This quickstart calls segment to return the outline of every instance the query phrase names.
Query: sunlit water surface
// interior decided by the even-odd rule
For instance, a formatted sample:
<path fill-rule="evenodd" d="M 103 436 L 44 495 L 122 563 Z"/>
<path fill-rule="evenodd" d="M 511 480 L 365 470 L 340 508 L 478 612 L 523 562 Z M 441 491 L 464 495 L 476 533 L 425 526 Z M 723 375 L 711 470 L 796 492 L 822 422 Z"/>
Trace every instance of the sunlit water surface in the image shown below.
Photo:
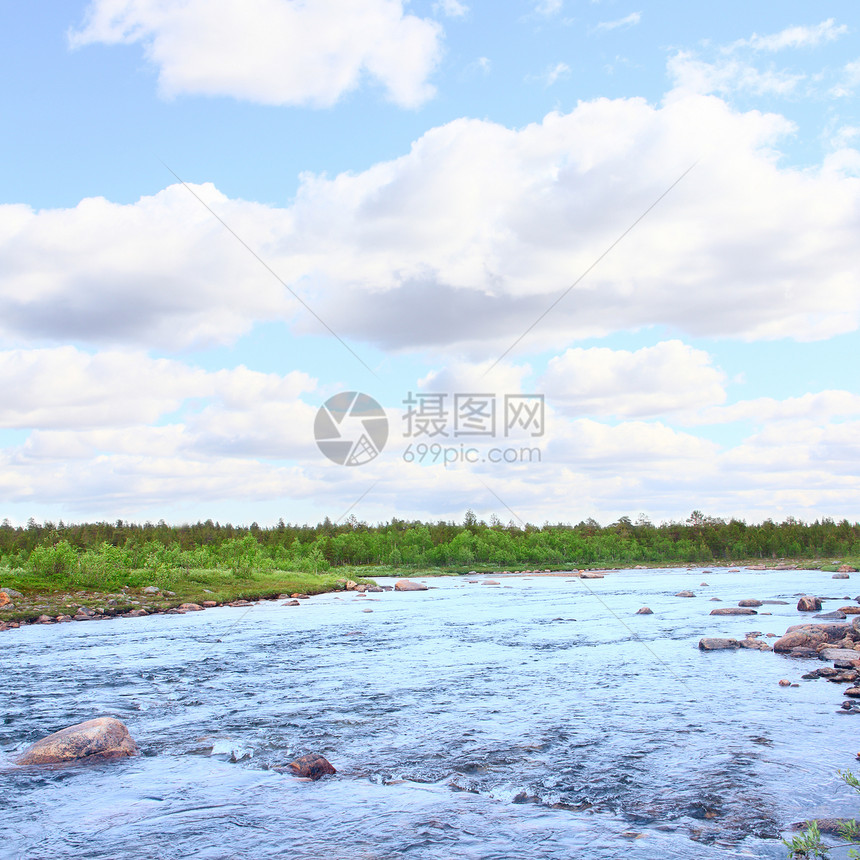
<path fill-rule="evenodd" d="M 778 839 L 790 823 L 807 817 L 855 814 L 854 797 L 838 778 L 860 748 L 860 717 L 838 714 L 841 689 L 825 681 L 800 681 L 810 662 L 754 651 L 700 653 L 696 646 L 701 635 L 741 637 L 750 630 L 781 634 L 798 619 L 796 594 L 815 593 L 845 601 L 853 585 L 817 571 L 677 571 L 620 571 L 589 582 L 558 577 L 500 577 L 498 587 L 458 578 L 428 579 L 429 592 L 318 596 L 295 608 L 273 602 L 187 614 L 24 628 L 1 635 L 3 724 L 0 728 L 0 856 L 16 858 L 355 858 L 659 858 L 786 857 Z M 97 716 L 114 716 L 126 722 L 143 755 L 104 764 L 25 769 L 11 767 L 12 757 L 49 732 Z M 337 775 L 312 784 L 269 769 L 307 752 L 321 753 L 337 767 Z M 710 617 L 710 609 L 749 597 L 788 600 L 788 606 L 763 606 L 758 617 Z M 800 688 L 779 687 L 781 677 L 800 682 Z M 674 597 L 681 588 L 695 591 L 695 598 Z M 634 614 L 644 604 L 655 611 L 648 617 Z"/>

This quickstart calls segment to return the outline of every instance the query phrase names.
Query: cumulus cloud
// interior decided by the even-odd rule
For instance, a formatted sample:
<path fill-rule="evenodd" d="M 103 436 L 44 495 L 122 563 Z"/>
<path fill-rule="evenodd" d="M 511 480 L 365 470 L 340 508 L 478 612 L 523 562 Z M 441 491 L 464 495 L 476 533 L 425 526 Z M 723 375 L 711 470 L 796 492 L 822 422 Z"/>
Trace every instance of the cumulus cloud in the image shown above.
<path fill-rule="evenodd" d="M 537 385 L 554 407 L 572 415 L 594 415 L 638 418 L 690 411 L 722 402 L 725 398 L 725 375 L 712 365 L 710 356 L 679 341 L 667 341 L 635 351 L 617 350 L 606 348 L 571 349 L 550 361 L 546 373 Z"/>
<path fill-rule="evenodd" d="M 248 331 L 256 319 L 288 318 L 298 304 L 184 187 L 177 185 L 130 205 L 114 204 L 102 198 L 86 199 L 71 209 L 35 211 L 25 206 L 0 206 L 0 334 L 11 340 L 105 343 L 141 343 L 179 350 L 192 344 L 225 343 Z M 208 184 L 195 190 L 252 244 L 265 255 L 275 222 L 283 222 L 283 214 L 257 204 L 229 200 Z"/>
<path fill-rule="evenodd" d="M 735 111 L 719 98 L 673 93 L 659 108 L 639 99 L 597 99 L 516 130 L 489 121 L 461 119 L 427 131 L 403 156 L 357 173 L 303 176 L 295 200 L 285 209 L 227 199 L 209 185 L 194 188 L 339 335 L 390 349 L 453 348 L 477 358 L 495 357 L 551 306 L 697 159 L 700 164 L 542 320 L 523 345 L 563 349 L 576 339 L 658 324 L 689 335 L 815 339 L 855 329 L 860 313 L 860 287 L 856 275 L 856 236 L 860 227 L 860 184 L 835 166 L 800 171 L 778 166 L 777 146 L 794 128 L 780 115 Z M 140 343 L 166 349 L 235 338 L 259 320 L 288 319 L 301 331 L 319 331 L 319 325 L 185 188 L 175 186 L 124 207 L 96 198 L 70 209 L 36 212 L 22 206 L 0 206 L 0 336 L 21 340 Z"/>
<path fill-rule="evenodd" d="M 224 426 L 218 423 L 229 413 L 241 413 L 256 422 L 268 408 L 294 407 L 302 393 L 315 390 L 317 383 L 304 373 L 294 372 L 284 375 L 266 374 L 240 367 L 211 372 L 173 360 L 152 358 L 139 352 L 106 350 L 92 355 L 69 346 L 50 349 L 0 351 L 0 378 L 3 382 L 3 397 L 0 401 L 0 428 L 34 428 L 40 431 L 118 429 L 156 422 L 189 402 L 198 406 L 187 421 L 196 426 Z"/>
<path fill-rule="evenodd" d="M 367 79 L 380 83 L 392 101 L 404 107 L 416 107 L 434 94 L 428 79 L 440 57 L 441 28 L 436 22 L 405 13 L 402 0 L 186 0 L 180 3 L 165 3 L 160 0 L 91 0 L 82 26 L 69 34 L 73 48 L 98 43 L 110 45 L 142 43 L 147 58 L 158 70 L 160 88 L 167 97 L 182 94 L 224 95 L 264 104 L 330 106 Z M 465 8 L 456 0 L 444 0 L 446 14 L 458 14 Z"/>
<path fill-rule="evenodd" d="M 535 522 L 597 518 L 605 522 L 644 509 L 656 520 L 679 516 L 679 498 L 710 513 L 760 518 L 785 512 L 808 519 L 858 509 L 860 497 L 855 475 L 860 431 L 857 421 L 834 422 L 829 419 L 858 414 L 857 395 L 830 391 L 789 401 L 750 401 L 728 417 L 740 421 L 751 413 L 761 418 L 761 429 L 729 448 L 660 422 L 623 417 L 617 424 L 586 417 L 568 419 L 551 409 L 545 437 L 524 441 L 501 438 L 476 447 L 482 459 L 478 463 L 424 464 L 402 460 L 406 442 L 395 425 L 384 454 L 361 469 L 345 469 L 325 461 L 312 440 L 314 407 L 301 399 L 316 387 L 304 374 L 262 374 L 243 368 L 213 372 L 134 354 L 89 355 L 61 349 L 4 353 L 0 362 L 10 395 L 1 416 L 5 427 L 36 427 L 24 441 L 0 450 L 0 490 L 9 505 L 60 506 L 66 518 L 176 516 L 190 503 L 216 517 L 249 520 L 253 506 L 284 502 L 286 515 L 309 521 L 342 515 L 353 501 L 365 497 L 356 510 L 358 517 L 387 519 L 393 509 L 407 517 L 461 517 L 466 508 Z M 668 410 L 681 405 L 655 386 L 649 403 L 624 388 L 623 368 L 662 367 L 685 392 L 690 382 L 669 361 L 670 355 L 699 367 L 707 386 L 711 369 L 704 355 L 678 343 L 607 357 L 615 371 L 616 397 L 631 404 L 612 413 L 647 413 L 660 400 Z M 479 383 L 484 366 L 461 365 L 427 375 L 420 390 L 446 390 Z M 488 445 L 540 447 L 541 458 L 513 463 L 490 463 L 486 458 Z M 490 374 L 491 388 L 524 386 L 530 368 L 504 364 Z M 712 375 L 709 383 L 716 397 L 719 380 Z M 388 403 L 390 419 L 403 407 Z M 32 379 L 33 392 L 22 390 L 25 379 Z M 585 351 L 587 362 L 605 357 Z M 588 408 L 601 408 L 593 396 Z"/>

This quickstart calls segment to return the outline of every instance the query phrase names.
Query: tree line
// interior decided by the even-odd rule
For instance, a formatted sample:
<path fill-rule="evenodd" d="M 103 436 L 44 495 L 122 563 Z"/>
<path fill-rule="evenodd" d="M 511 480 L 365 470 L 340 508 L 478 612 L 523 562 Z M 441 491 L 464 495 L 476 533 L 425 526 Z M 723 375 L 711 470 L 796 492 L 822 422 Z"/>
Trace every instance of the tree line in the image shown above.
<path fill-rule="evenodd" d="M 694 511 L 686 521 L 654 524 L 642 513 L 635 521 L 625 516 L 605 527 L 592 519 L 573 524 L 502 523 L 495 515 L 487 523 L 468 511 L 462 521 L 421 522 L 396 519 L 373 525 L 351 518 L 338 524 L 327 518 L 316 526 L 280 522 L 274 527 L 242 526 L 209 521 L 190 524 L 107 522 L 73 524 L 29 521 L 26 526 L 12 526 L 7 519 L 0 526 L 0 567 L 21 568 L 51 575 L 86 568 L 136 569 L 229 568 L 238 571 L 277 569 L 317 571 L 339 566 L 384 565 L 408 568 L 446 567 L 467 569 L 473 565 L 489 565 L 499 568 L 549 566 L 627 565 L 655 563 L 716 563 L 756 559 L 822 559 L 860 557 L 860 523 L 826 518 L 807 524 L 792 517 L 778 523 L 770 519 L 751 525 L 740 519 L 720 519 Z"/>

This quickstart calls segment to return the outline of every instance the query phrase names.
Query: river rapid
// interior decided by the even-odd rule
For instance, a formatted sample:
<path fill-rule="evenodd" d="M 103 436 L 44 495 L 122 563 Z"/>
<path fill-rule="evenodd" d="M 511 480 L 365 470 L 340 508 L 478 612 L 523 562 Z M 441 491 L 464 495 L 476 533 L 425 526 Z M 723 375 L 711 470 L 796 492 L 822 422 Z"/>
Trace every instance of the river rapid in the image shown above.
<path fill-rule="evenodd" d="M 291 608 L 274 601 L 195 613 L 29 627 L 0 634 L 3 662 L 0 740 L 0 858 L 323 858 L 335 860 L 390 858 L 665 858 L 786 857 L 779 838 L 795 820 L 856 814 L 855 796 L 836 772 L 854 766 L 860 717 L 838 714 L 842 688 L 825 680 L 801 681 L 800 676 L 821 663 L 748 650 L 703 653 L 696 646 L 702 635 L 742 638 L 750 630 L 779 634 L 802 619 L 795 607 L 800 592 L 835 598 L 824 610 L 837 609 L 858 586 L 818 571 L 674 570 L 612 571 L 599 581 L 537 576 L 479 577 L 430 578 L 428 592 L 320 595 Z M 16 769 L 11 760 L 39 737 L 96 716 L 114 716 L 126 723 L 142 755 L 102 764 Z M 309 752 L 325 755 L 338 775 L 307 783 L 271 769 Z M 709 611 L 747 598 L 788 600 L 788 605 L 762 606 L 757 617 L 713 617 Z M 693 599 L 673 596 L 683 588 L 695 592 Z M 634 614 L 647 604 L 654 615 Z M 801 686 L 779 687 L 780 678 Z"/>

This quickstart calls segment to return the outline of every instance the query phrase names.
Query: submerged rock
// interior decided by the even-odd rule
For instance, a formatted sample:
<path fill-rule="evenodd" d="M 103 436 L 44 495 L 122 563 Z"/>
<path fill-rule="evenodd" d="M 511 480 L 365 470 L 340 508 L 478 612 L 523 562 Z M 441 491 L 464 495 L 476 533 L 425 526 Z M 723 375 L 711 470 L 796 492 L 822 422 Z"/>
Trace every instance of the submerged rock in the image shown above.
<path fill-rule="evenodd" d="M 741 643 L 734 639 L 728 638 L 721 638 L 705 637 L 700 640 L 698 644 L 699 649 L 705 651 L 735 649 L 741 647 Z"/>
<path fill-rule="evenodd" d="M 33 744 L 16 762 L 20 765 L 50 764 L 83 760 L 103 760 L 136 755 L 138 750 L 125 725 L 118 720 L 111 718 L 98 718 L 72 726 L 50 735 Z"/>
<path fill-rule="evenodd" d="M 687 590 L 683 590 L 675 594 L 676 597 L 680 597 L 689 598 L 695 597 L 695 594 L 692 592 Z"/>
<path fill-rule="evenodd" d="M 818 825 L 819 830 L 822 834 L 839 835 L 840 828 L 845 825 L 850 823 L 851 819 L 821 818 L 823 819 L 812 819 L 802 822 L 797 822 L 791 825 L 793 830 L 806 830 L 813 821 Z"/>
<path fill-rule="evenodd" d="M 720 616 L 737 615 L 757 615 L 758 613 L 753 608 L 739 607 L 727 607 L 723 608 L 719 608 L 711 610 L 710 615 Z"/>
<path fill-rule="evenodd" d="M 837 610 L 828 613 L 824 613 L 818 614 L 814 616 L 815 619 L 830 620 L 845 620 L 846 616 L 842 611 Z"/>
<path fill-rule="evenodd" d="M 428 590 L 428 586 L 424 584 L 412 581 L 408 579 L 401 579 L 395 583 L 394 587 L 396 591 L 419 591 Z"/>
<path fill-rule="evenodd" d="M 288 764 L 287 767 L 292 774 L 299 777 L 308 778 L 312 780 L 319 780 L 322 776 L 336 773 L 336 769 L 322 756 L 315 754 L 307 754 Z"/>

